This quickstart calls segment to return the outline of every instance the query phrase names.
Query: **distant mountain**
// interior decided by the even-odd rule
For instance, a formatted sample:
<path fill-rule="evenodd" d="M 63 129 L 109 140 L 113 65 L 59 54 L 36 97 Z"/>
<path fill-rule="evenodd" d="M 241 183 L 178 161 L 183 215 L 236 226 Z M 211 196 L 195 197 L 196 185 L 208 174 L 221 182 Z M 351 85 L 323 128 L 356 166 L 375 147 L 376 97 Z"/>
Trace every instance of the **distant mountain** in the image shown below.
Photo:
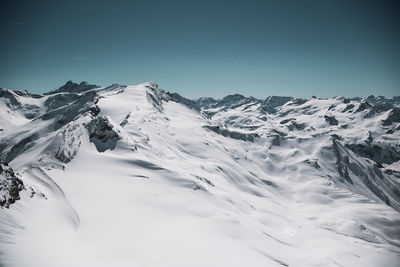
<path fill-rule="evenodd" d="M 301 99 L 288 96 L 272 96 L 262 99 L 235 94 L 218 99 L 208 97 L 192 100 L 178 94 L 165 91 L 153 82 L 130 86 L 116 84 L 106 87 L 69 81 L 64 85 L 42 95 L 31 94 L 27 91 L 0 90 L 0 266 L 398 266 L 400 259 L 400 97 L 335 98 L 325 99 L 315 98 Z"/>
<path fill-rule="evenodd" d="M 80 93 L 93 89 L 98 88 L 100 87 L 96 85 L 92 85 L 84 81 L 83 81 L 79 84 L 75 83 L 70 80 L 66 84 L 47 93 L 44 94 L 47 95 L 59 93 Z"/>

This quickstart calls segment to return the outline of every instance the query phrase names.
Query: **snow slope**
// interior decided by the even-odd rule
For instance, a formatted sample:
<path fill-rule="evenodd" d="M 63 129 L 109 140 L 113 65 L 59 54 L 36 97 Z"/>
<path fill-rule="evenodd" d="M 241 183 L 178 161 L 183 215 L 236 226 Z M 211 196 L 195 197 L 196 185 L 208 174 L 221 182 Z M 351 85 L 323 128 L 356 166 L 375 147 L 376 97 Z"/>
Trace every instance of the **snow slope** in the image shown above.
<path fill-rule="evenodd" d="M 79 84 L 70 82 L 40 97 L 3 88 L 0 100 L 0 156 L 23 184 L 15 203 L 0 209 L 0 266 L 333 266 L 398 266 L 400 261 L 400 135 L 400 98 L 369 97 L 365 99 L 334 98 L 330 99 L 294 99 L 290 97 L 270 97 L 264 100 L 238 95 L 231 95 L 219 100 L 208 98 L 189 100 L 177 94 L 166 92 L 152 82 L 132 86 L 112 85 L 108 87 L 99 87 L 83 82 Z M 4 196 L 12 191 L 2 190 Z"/>

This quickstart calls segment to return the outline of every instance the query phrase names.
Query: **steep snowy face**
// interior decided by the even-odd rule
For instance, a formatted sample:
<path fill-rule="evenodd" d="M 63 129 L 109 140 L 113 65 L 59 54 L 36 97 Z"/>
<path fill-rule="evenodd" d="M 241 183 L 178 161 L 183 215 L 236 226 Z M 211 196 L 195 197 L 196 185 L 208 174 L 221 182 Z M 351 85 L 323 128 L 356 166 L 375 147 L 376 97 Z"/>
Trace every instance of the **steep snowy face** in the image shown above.
<path fill-rule="evenodd" d="M 400 98 L 369 97 L 365 98 L 300 99 L 272 96 L 262 100 L 235 94 L 222 99 L 204 98 L 193 100 L 165 91 L 152 82 L 132 86 L 112 85 L 104 88 L 85 83 L 68 83 L 42 96 L 31 95 L 27 92 L 2 89 L 0 103 L 0 158 L 9 164 L 1 163 L 0 184 L 0 265 L 11 266 L 336 266 L 397 266 L 400 261 L 400 123 L 399 118 Z"/>

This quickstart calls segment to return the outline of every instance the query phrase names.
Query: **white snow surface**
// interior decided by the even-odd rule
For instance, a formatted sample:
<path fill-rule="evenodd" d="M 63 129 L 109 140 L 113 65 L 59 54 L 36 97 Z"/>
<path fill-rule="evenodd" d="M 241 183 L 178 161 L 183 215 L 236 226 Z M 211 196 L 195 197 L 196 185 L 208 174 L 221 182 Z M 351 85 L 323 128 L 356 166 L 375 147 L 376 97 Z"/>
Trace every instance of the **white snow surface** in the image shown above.
<path fill-rule="evenodd" d="M 399 157 L 400 123 L 395 120 L 386 122 L 400 105 L 392 99 L 390 109 L 371 112 L 372 108 L 356 111 L 365 102 L 377 103 L 382 100 L 333 98 L 329 99 L 293 99 L 269 98 L 265 101 L 232 96 L 220 100 L 202 99 L 185 102 L 149 82 L 134 86 L 113 85 L 105 88 L 91 88 L 83 92 L 63 92 L 59 90 L 42 97 L 18 96 L 11 90 L 3 89 L 19 98 L 21 105 L 11 109 L 6 96 L 0 99 L 0 157 L 10 164 L 27 189 L 20 192 L 20 199 L 8 208 L 0 208 L 0 266 L 15 267 L 168 266 L 371 266 L 400 266 L 400 216 Z M 36 106 L 34 116 L 24 116 L 25 105 Z M 337 123 L 333 122 L 324 116 L 334 117 Z M 363 154 L 354 148 L 363 148 Z"/>

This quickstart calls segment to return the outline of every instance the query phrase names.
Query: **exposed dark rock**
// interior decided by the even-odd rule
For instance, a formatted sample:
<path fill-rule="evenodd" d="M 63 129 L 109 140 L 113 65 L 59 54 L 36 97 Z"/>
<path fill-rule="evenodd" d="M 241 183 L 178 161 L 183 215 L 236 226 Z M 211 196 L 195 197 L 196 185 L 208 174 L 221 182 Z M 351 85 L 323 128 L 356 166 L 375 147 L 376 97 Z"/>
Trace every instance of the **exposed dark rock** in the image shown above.
<path fill-rule="evenodd" d="M 195 178 L 199 180 L 204 182 L 213 187 L 215 187 L 215 185 L 209 180 L 207 178 L 201 177 L 197 175 L 195 175 Z"/>
<path fill-rule="evenodd" d="M 194 100 L 197 106 L 201 108 L 207 108 L 211 106 L 212 105 L 213 105 L 219 101 L 210 97 L 202 97 L 196 100 Z"/>
<path fill-rule="evenodd" d="M 28 119 L 32 119 L 36 117 L 38 114 L 40 110 L 40 107 L 36 105 L 24 104 L 26 105 L 23 105 L 21 110 L 26 118 Z"/>
<path fill-rule="evenodd" d="M 5 162 L 0 161 L 0 208 L 7 208 L 16 201 L 20 199 L 19 192 L 24 189 L 23 182 L 18 178 L 14 172 L 11 167 L 9 167 Z"/>
<path fill-rule="evenodd" d="M 121 127 L 124 127 L 128 122 L 129 117 L 130 119 L 131 113 L 128 113 L 125 118 L 120 124 Z"/>
<path fill-rule="evenodd" d="M 68 124 L 63 129 L 57 136 L 59 140 L 58 150 L 55 156 L 57 159 L 64 163 L 70 162 L 77 154 L 79 150 L 81 143 L 82 130 L 79 124 Z"/>
<path fill-rule="evenodd" d="M 42 95 L 34 94 L 32 94 L 26 90 L 13 90 L 15 94 L 20 95 L 18 96 L 29 97 L 37 99 L 44 97 Z"/>
<path fill-rule="evenodd" d="M 4 89 L 5 88 L 0 88 L 0 98 L 2 98 L 7 99 L 6 104 L 10 109 L 15 110 L 21 108 L 22 104 L 21 103 L 18 99 L 17 96 L 15 96 L 12 90 Z"/>
<path fill-rule="evenodd" d="M 334 126 L 338 125 L 338 123 L 337 119 L 333 116 L 331 116 L 325 115 L 324 117 L 326 122 L 330 123 L 328 124 Z"/>
<path fill-rule="evenodd" d="M 388 134 L 392 134 L 395 132 L 391 129 L 388 130 L 384 133 Z"/>
<path fill-rule="evenodd" d="M 115 83 L 111 85 L 99 90 L 99 92 L 106 91 L 112 91 L 117 89 L 121 89 L 118 91 L 117 90 L 117 94 L 122 93 L 127 86 L 126 85 L 122 85 L 117 83 Z"/>
<path fill-rule="evenodd" d="M 307 102 L 309 100 L 300 98 L 294 98 L 296 99 L 291 99 L 293 100 L 289 103 L 287 104 L 290 105 L 301 105 Z"/>
<path fill-rule="evenodd" d="M 345 112 L 350 111 L 356 106 L 353 104 L 348 104 L 342 112 L 344 113 Z"/>
<path fill-rule="evenodd" d="M 270 146 L 269 148 L 273 147 L 274 146 L 280 146 L 281 144 L 282 136 L 278 134 L 274 135 L 269 136 L 272 137 L 272 141 Z"/>
<path fill-rule="evenodd" d="M 148 101 L 152 104 L 154 108 L 160 112 L 164 111 L 163 110 L 163 106 L 162 102 L 165 101 L 169 101 L 170 98 L 169 97 L 166 93 L 165 91 L 158 87 L 159 86 L 155 83 L 151 82 L 147 87 L 146 85 L 147 90 L 146 94 Z"/>
<path fill-rule="evenodd" d="M 171 98 L 169 99 L 175 102 L 180 103 L 188 107 L 197 111 L 200 111 L 200 108 L 196 102 L 192 100 L 185 98 L 180 95 L 176 93 L 171 93 L 167 92 L 167 95 Z"/>
<path fill-rule="evenodd" d="M 290 131 L 297 130 L 304 130 L 306 126 L 306 124 L 304 123 L 297 123 L 296 121 L 292 120 L 288 126 L 287 124 L 287 126 Z"/>
<path fill-rule="evenodd" d="M 370 103 L 366 102 L 361 102 L 359 106 L 355 112 L 360 112 L 372 107 L 372 105 Z"/>
<path fill-rule="evenodd" d="M 288 118 L 290 119 L 285 119 L 281 121 L 280 120 L 280 124 L 285 124 L 296 119 L 292 118 Z"/>
<path fill-rule="evenodd" d="M 269 186 L 276 187 L 275 183 L 272 182 L 272 181 L 264 179 L 260 179 L 262 183 L 263 183 Z"/>
<path fill-rule="evenodd" d="M 390 169 L 385 169 L 384 172 L 389 175 L 392 175 L 400 179 L 400 171 L 398 171 Z M 399 196 L 400 198 L 400 193 Z"/>
<path fill-rule="evenodd" d="M 334 138 L 333 140 L 333 151 L 336 157 L 336 165 L 339 175 L 352 185 L 353 183 L 353 182 L 349 175 L 347 166 L 349 163 L 349 159 L 347 155 L 342 156 L 342 155 L 339 150 L 337 141 Z"/>
<path fill-rule="evenodd" d="M 121 138 L 118 134 L 114 129 L 113 125 L 111 124 L 107 118 L 101 117 L 95 117 L 91 122 L 87 124 L 87 127 L 89 134 L 90 141 L 95 144 L 96 148 L 99 152 L 103 152 L 109 149 L 113 150 L 116 147 L 117 141 L 121 139 Z"/>
<path fill-rule="evenodd" d="M 234 95 L 229 95 L 225 97 L 222 100 L 218 101 L 218 103 L 214 106 L 222 106 L 229 107 L 235 104 L 239 103 L 245 99 L 246 99 L 246 97 L 240 94 L 232 94 Z"/>
<path fill-rule="evenodd" d="M 345 146 L 352 151 L 358 155 L 363 157 L 368 158 L 374 161 L 379 165 L 384 164 L 391 164 L 400 160 L 400 145 L 394 146 L 396 145 L 382 144 L 373 144 L 366 142 L 366 144 L 346 144 Z"/>
<path fill-rule="evenodd" d="M 54 94 L 63 92 L 72 93 L 81 93 L 92 89 L 99 88 L 99 86 L 90 84 L 84 81 L 83 81 L 79 84 L 75 83 L 71 81 L 68 81 L 67 83 L 60 87 L 45 94 L 46 95 Z"/>
<path fill-rule="evenodd" d="M 318 165 L 318 160 L 316 159 L 306 159 L 304 162 L 313 167 L 317 169 L 320 169 L 321 168 L 319 164 Z"/>
<path fill-rule="evenodd" d="M 391 103 L 387 102 L 377 102 L 379 103 L 375 103 L 370 109 L 368 113 L 366 113 L 364 117 L 367 118 L 371 118 L 375 116 L 376 115 L 391 109 L 393 108 L 393 105 Z"/>
<path fill-rule="evenodd" d="M 370 146 L 371 146 L 371 145 L 373 141 L 373 139 L 371 131 L 368 131 L 368 137 L 366 141 L 367 145 Z"/>
<path fill-rule="evenodd" d="M 53 95 L 48 97 L 44 103 L 44 106 L 47 108 L 47 112 L 48 111 L 54 110 L 63 106 L 68 105 L 77 100 L 81 96 L 75 93 L 65 93 L 63 94 L 59 94 Z"/>
<path fill-rule="evenodd" d="M 335 104 L 331 104 L 333 105 L 329 106 L 328 111 L 332 110 L 337 106 Z"/>
<path fill-rule="evenodd" d="M 382 121 L 382 125 L 384 126 L 388 126 L 392 124 L 394 122 L 400 122 L 400 108 L 396 107 L 397 108 L 393 108 L 391 112 L 389 114 L 386 119 Z"/>
<path fill-rule="evenodd" d="M 217 126 L 204 125 L 203 127 L 221 135 L 235 139 L 240 140 L 253 142 L 255 139 L 259 137 L 259 135 L 255 133 L 243 133 L 235 131 L 233 131 Z"/>
<path fill-rule="evenodd" d="M 351 100 L 347 98 L 344 98 L 343 101 L 343 103 L 347 104 L 350 103 Z"/>
<path fill-rule="evenodd" d="M 96 116 L 100 111 L 96 104 L 98 101 L 99 97 L 96 92 L 91 91 L 82 95 L 75 101 L 71 103 L 60 108 L 55 109 L 50 111 L 39 117 L 43 120 L 56 119 L 57 123 L 51 125 L 54 130 L 58 129 L 70 122 L 87 113 L 91 114 L 92 116 Z"/>
<path fill-rule="evenodd" d="M 2 156 L 4 161 L 8 163 L 10 162 L 19 155 L 33 146 L 33 140 L 37 140 L 37 136 L 35 135 L 31 135 L 31 136 L 21 139 L 19 142 L 12 146 L 10 150 L 4 154 Z"/>
<path fill-rule="evenodd" d="M 389 206 L 399 209 L 398 203 L 400 199 L 399 197 L 398 182 L 392 179 L 377 166 L 369 163 L 367 159 L 363 159 L 358 157 L 344 146 L 337 140 L 333 139 L 333 150 L 336 160 L 337 169 L 340 177 L 352 184 L 354 184 L 350 177 L 350 173 L 356 177 L 374 194 Z M 395 203 L 393 207 L 391 199 Z"/>
<path fill-rule="evenodd" d="M 271 96 L 270 96 L 263 101 L 261 107 L 262 110 L 268 113 L 273 114 L 277 112 L 277 108 L 282 106 L 293 99 L 292 97 Z"/>

